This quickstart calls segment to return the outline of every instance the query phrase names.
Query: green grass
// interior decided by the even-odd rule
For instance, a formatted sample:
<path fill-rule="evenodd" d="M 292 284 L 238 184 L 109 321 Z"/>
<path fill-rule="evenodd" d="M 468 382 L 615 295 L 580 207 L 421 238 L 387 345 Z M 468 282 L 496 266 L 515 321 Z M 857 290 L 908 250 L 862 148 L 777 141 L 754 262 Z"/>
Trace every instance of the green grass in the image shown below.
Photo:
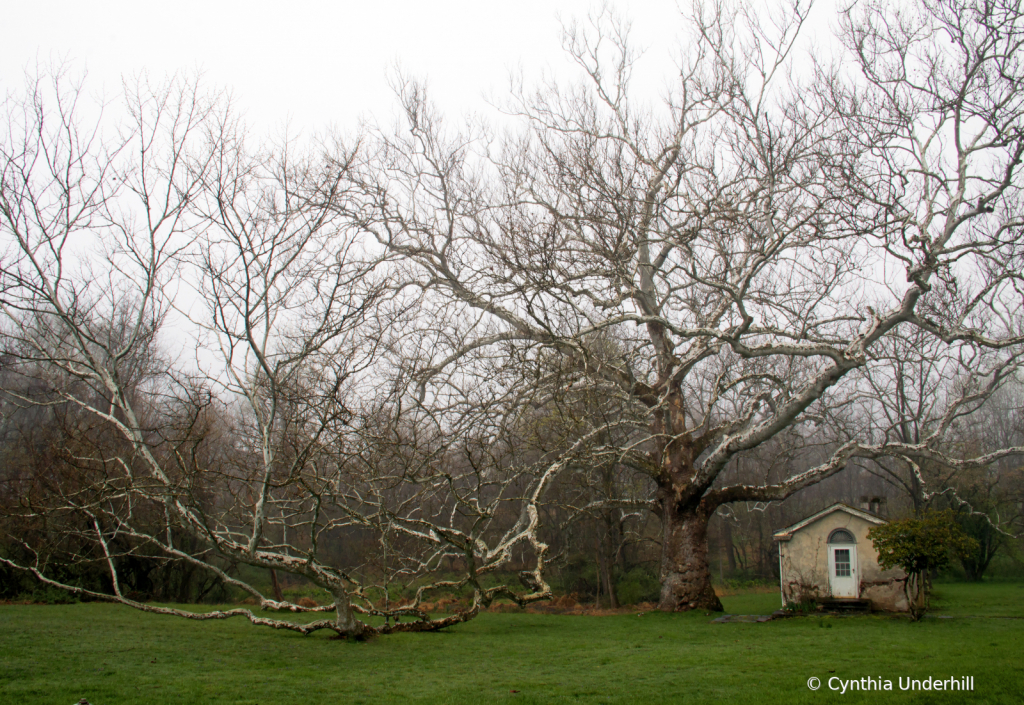
<path fill-rule="evenodd" d="M 888 616 L 794 618 L 761 624 L 715 624 L 704 613 L 676 615 L 652 613 L 594 617 L 491 613 L 442 633 L 392 635 L 361 643 L 328 640 L 326 632 L 309 637 L 254 627 L 242 621 L 200 623 L 137 612 L 113 605 L 0 606 L 0 703 L 73 704 L 84 696 L 94 705 L 182 703 L 287 704 L 411 702 L 434 703 L 648 703 L 699 702 L 790 703 L 1020 703 L 1024 685 L 1021 657 L 1024 647 L 1024 586 L 1013 584 L 941 584 L 936 589 L 934 612 L 964 616 L 913 623 Z M 825 681 L 831 676 L 882 678 L 974 675 L 975 693 L 847 692 L 809 691 L 805 682 L 813 675 Z M 778 607 L 777 593 L 747 592 L 722 599 L 732 613 L 766 613 Z"/>
<path fill-rule="evenodd" d="M 733 614 L 755 614 L 764 615 L 773 613 L 782 607 L 780 592 L 777 588 L 770 590 L 761 589 L 740 591 L 736 594 L 720 597 L 727 612 Z"/>
<path fill-rule="evenodd" d="M 934 588 L 931 601 L 932 613 L 938 615 L 963 616 L 1008 617 L 1024 618 L 1024 583 L 988 582 L 984 583 L 939 583 Z"/>

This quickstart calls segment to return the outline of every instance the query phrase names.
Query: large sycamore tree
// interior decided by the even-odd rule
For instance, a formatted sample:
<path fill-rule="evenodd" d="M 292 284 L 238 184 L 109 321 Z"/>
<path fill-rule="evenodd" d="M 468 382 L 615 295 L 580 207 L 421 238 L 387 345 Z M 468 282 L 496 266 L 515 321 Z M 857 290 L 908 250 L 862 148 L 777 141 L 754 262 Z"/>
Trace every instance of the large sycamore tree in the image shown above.
<path fill-rule="evenodd" d="M 860 3 L 835 19 L 839 41 L 819 34 L 817 47 L 807 40 L 809 8 L 801 2 L 774 13 L 721 4 L 700 5 L 690 19 L 674 86 L 657 106 L 633 99 L 630 80 L 635 60 L 624 25 L 605 15 L 566 30 L 564 44 L 581 71 L 580 82 L 519 91 L 506 108 L 513 126 L 503 137 L 446 123 L 414 83 L 402 89 L 406 120 L 395 132 L 379 130 L 353 188 L 334 205 L 405 263 L 404 276 L 432 316 L 435 343 L 416 371 L 420 400 L 430 400 L 454 383 L 451 367 L 472 356 L 512 359 L 535 370 L 534 409 L 581 386 L 624 411 L 612 421 L 598 409 L 560 463 L 571 470 L 594 453 L 649 474 L 657 490 L 646 502 L 661 521 L 661 609 L 722 609 L 710 583 L 706 526 L 715 509 L 728 502 L 780 500 L 843 469 L 854 457 L 979 467 L 1020 450 L 1007 447 L 980 457 L 956 456 L 943 441 L 953 426 L 1016 373 L 1024 339 L 1024 252 L 1021 159 L 1024 149 L 1024 20 L 1018 3 L 1007 0 L 927 0 L 915 3 Z M 819 463 L 736 481 L 735 462 L 780 439 L 818 438 L 842 405 L 869 391 L 860 372 L 884 364 L 881 342 L 912 328 L 958 367 L 941 394 L 939 419 L 922 438 L 856 432 L 871 426 L 846 414 Z M 628 433 L 602 434 L 601 425 L 629 426 Z"/>

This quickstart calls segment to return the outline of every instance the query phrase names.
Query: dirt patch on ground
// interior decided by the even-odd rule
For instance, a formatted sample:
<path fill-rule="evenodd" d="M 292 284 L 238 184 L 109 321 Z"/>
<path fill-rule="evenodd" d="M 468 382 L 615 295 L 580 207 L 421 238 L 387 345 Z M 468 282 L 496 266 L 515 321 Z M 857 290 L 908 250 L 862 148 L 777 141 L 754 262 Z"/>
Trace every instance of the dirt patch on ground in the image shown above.
<path fill-rule="evenodd" d="M 588 616 L 609 616 L 631 614 L 641 616 L 646 612 L 658 610 L 655 603 L 642 603 L 635 605 L 624 606 L 617 608 L 597 607 L 593 605 L 578 605 L 572 608 L 566 609 L 535 607 L 528 608 L 526 611 L 530 613 L 558 614 Z"/>
<path fill-rule="evenodd" d="M 556 614 L 590 616 L 608 616 L 630 614 L 642 615 L 644 613 L 657 610 L 657 605 L 651 602 L 647 602 L 634 605 L 630 605 L 613 608 L 603 607 L 591 604 L 583 604 L 577 603 L 571 604 L 559 603 L 557 597 L 548 604 L 540 604 L 531 606 L 524 611 L 528 613 L 539 614 Z"/>

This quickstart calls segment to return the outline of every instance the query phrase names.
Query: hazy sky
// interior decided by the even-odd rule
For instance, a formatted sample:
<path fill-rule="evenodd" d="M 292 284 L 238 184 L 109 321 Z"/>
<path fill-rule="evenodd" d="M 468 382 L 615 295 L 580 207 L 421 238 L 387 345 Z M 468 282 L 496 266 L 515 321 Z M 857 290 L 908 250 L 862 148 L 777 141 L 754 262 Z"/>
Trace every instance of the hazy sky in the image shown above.
<path fill-rule="evenodd" d="M 252 127 L 273 132 L 289 120 L 292 131 L 315 131 L 334 123 L 343 128 L 354 125 L 359 115 L 374 114 L 386 121 L 395 105 L 387 80 L 389 66 L 399 65 L 411 76 L 428 79 L 433 98 L 449 113 L 489 110 L 481 96 L 491 93 L 500 98 L 506 90 L 509 71 L 521 65 L 527 77 L 537 78 L 544 68 L 562 76 L 568 67 L 559 43 L 559 14 L 563 19 L 582 18 L 599 4 L 588 0 L 522 0 L 499 2 L 460 0 L 355 2 L 291 1 L 178 0 L 173 2 L 34 0 L 8 4 L 4 11 L 5 37 L 0 46 L 0 83 L 4 91 L 20 89 L 26 67 L 64 57 L 76 68 L 88 68 L 90 87 L 113 96 L 120 88 L 120 77 L 145 69 L 158 78 L 175 71 L 202 69 L 207 87 L 229 89 Z M 638 71 L 659 87 L 670 77 L 681 20 L 675 0 L 648 0 L 628 8 L 637 44 L 647 48 Z"/>

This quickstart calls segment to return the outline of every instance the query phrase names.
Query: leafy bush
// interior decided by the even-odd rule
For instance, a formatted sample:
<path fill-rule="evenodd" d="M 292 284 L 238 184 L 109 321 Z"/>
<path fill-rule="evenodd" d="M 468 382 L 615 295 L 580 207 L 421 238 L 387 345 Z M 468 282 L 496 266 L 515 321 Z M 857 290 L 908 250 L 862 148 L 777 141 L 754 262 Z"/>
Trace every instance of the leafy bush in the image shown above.
<path fill-rule="evenodd" d="M 954 555 L 963 556 L 977 550 L 977 543 L 965 534 L 955 520 L 953 513 L 949 510 L 942 512 L 932 512 L 921 518 L 912 518 L 895 521 L 870 529 L 868 535 L 878 553 L 879 564 L 883 569 L 900 568 L 907 574 L 904 586 L 912 618 L 918 620 L 927 608 L 927 587 L 925 576 L 930 572 L 940 570 L 949 564 Z"/>

